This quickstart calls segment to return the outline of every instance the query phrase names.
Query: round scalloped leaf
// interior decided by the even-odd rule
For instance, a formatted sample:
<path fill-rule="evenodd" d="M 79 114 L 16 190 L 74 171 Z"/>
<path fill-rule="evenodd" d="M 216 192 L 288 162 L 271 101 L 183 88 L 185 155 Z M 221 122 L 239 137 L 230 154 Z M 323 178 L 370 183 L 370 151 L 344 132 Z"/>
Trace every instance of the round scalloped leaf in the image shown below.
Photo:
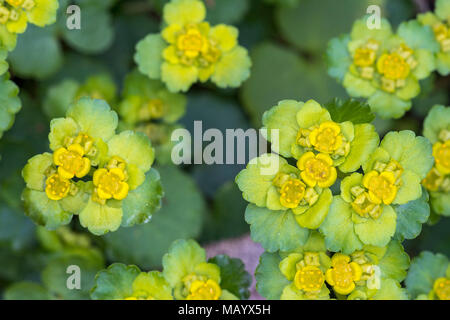
<path fill-rule="evenodd" d="M 401 286 L 396 280 L 390 279 L 381 279 L 381 285 L 380 289 L 376 291 L 376 292 L 373 296 L 369 297 L 374 300 L 409 300 L 408 297 L 407 291 L 403 288 Z"/>
<path fill-rule="evenodd" d="M 276 11 L 275 20 L 282 36 L 289 42 L 301 50 L 306 50 L 316 52 L 324 52 L 328 41 L 332 38 L 341 34 L 349 32 L 354 21 L 364 15 L 369 4 L 374 4 L 373 1 L 362 0 L 342 0 L 338 1 L 332 0 L 323 0 L 319 1 L 311 0 L 302 0 L 295 8 L 289 7 L 281 7 Z M 332 12 L 332 19 L 329 18 Z"/>
<path fill-rule="evenodd" d="M 43 110 L 49 119 L 64 117 L 66 113 L 68 108 L 73 102 L 80 85 L 78 82 L 70 79 L 67 79 L 54 86 L 50 87 L 47 91 L 46 96 L 43 102 Z"/>
<path fill-rule="evenodd" d="M 158 211 L 161 207 L 161 200 L 164 193 L 161 185 L 160 176 L 157 170 L 153 168 L 146 174 L 146 177 L 144 183 L 134 190 L 130 192 L 127 197 L 122 203 L 123 214 L 121 226 L 128 227 L 138 224 L 142 224 L 150 221 L 152 214 Z"/>
<path fill-rule="evenodd" d="M 363 244 L 355 232 L 354 225 L 352 218 L 352 210 L 349 203 L 345 202 L 340 196 L 335 196 L 332 203 L 328 214 L 321 226 L 320 231 L 325 237 L 326 246 L 330 251 L 337 252 L 341 251 L 345 254 L 349 254 L 362 248 Z"/>
<path fill-rule="evenodd" d="M 296 222 L 295 217 L 291 210 L 281 211 L 275 211 L 265 208 L 258 207 L 252 204 L 249 204 L 245 212 L 245 220 L 250 224 L 251 236 L 252 240 L 261 244 L 263 248 L 269 252 L 274 252 L 279 250 L 284 251 L 290 251 L 306 243 L 310 232 L 308 229 L 303 228 Z"/>
<path fill-rule="evenodd" d="M 103 52 L 112 44 L 114 37 L 114 30 L 112 24 L 112 19 L 109 12 L 94 6 L 80 6 L 82 14 L 81 23 L 81 29 L 70 29 L 66 27 L 66 19 L 59 19 L 59 29 L 64 40 L 73 48 L 83 53 L 90 54 Z"/>
<path fill-rule="evenodd" d="M 393 240 L 388 244 L 386 252 L 383 256 L 379 261 L 377 265 L 381 268 L 381 276 L 384 278 L 389 278 L 394 279 L 400 282 L 403 281 L 407 274 L 407 270 L 410 264 L 410 259 L 407 253 L 405 252 L 403 247 L 400 242 Z"/>
<path fill-rule="evenodd" d="M 13 208 L 8 205 L 3 203 L 3 194 L 0 195 L 0 243 L 4 242 L 10 244 L 13 249 L 19 250 L 29 246 L 34 242 L 35 238 L 34 229 L 35 231 L 35 226 L 32 221 L 25 216 L 22 210 Z M 12 186 L 0 185 L 0 194 L 4 187 L 9 188 Z M 11 195 L 20 199 L 20 191 L 18 194 Z M 19 185 L 23 188 L 22 184 Z"/>
<path fill-rule="evenodd" d="M 261 295 L 267 299 L 274 300 L 278 300 L 281 296 L 285 287 L 291 283 L 281 272 L 279 266 L 281 259 L 277 253 L 270 253 L 266 252 L 261 255 L 260 260 L 255 272 L 256 284 L 256 289 Z"/>
<path fill-rule="evenodd" d="M 212 26 L 220 23 L 229 24 L 234 24 L 240 21 L 244 16 L 250 7 L 249 0 L 216 0 L 212 1 L 206 1 L 205 5 L 207 9 L 207 15 L 205 20 L 209 22 Z"/>
<path fill-rule="evenodd" d="M 43 283 L 50 292 L 58 297 L 69 300 L 89 299 L 89 293 L 94 284 L 94 279 L 97 272 L 104 268 L 104 261 L 100 252 L 96 250 L 89 250 L 82 248 L 83 249 L 69 250 L 56 255 L 48 261 L 46 266 L 41 275 Z M 71 283 L 69 278 L 71 275 L 76 276 L 76 270 L 70 271 L 69 266 L 75 266 L 79 268 L 80 276 L 80 289 L 73 290 L 68 287 L 68 284 Z"/>
<path fill-rule="evenodd" d="M 118 0 L 75 0 L 75 3 L 79 5 L 81 6 L 79 7 L 85 6 L 89 6 L 104 9 L 108 9 L 112 7 Z M 66 2 L 68 1 L 66 0 L 65 0 Z"/>
<path fill-rule="evenodd" d="M 427 222 L 430 214 L 430 207 L 428 201 L 429 197 L 427 191 L 424 189 L 422 189 L 422 195 L 419 199 L 411 201 L 405 204 L 401 205 L 395 206 L 395 210 L 397 214 L 397 225 L 396 229 L 395 238 L 401 241 L 405 239 L 413 239 L 417 237 L 421 232 L 423 223 Z"/>
<path fill-rule="evenodd" d="M 250 116 L 255 127 L 260 127 L 263 113 L 282 100 L 289 99 L 305 101 L 313 99 L 320 103 L 324 103 L 335 97 L 342 97 L 346 96 L 344 89 L 326 74 L 326 69 L 325 62 L 321 60 L 312 63 L 305 60 L 294 51 L 269 42 L 256 46 L 251 52 L 251 57 L 253 65 L 250 78 L 244 83 L 240 92 L 243 104 Z"/>
<path fill-rule="evenodd" d="M 34 190 L 26 188 L 22 194 L 22 198 L 24 202 L 25 213 L 38 225 L 42 225 L 49 229 L 55 229 L 60 226 L 69 224 L 72 220 L 73 214 L 62 209 L 61 205 L 58 201 L 50 200 L 44 192 Z"/>
<path fill-rule="evenodd" d="M 241 260 L 236 258 L 231 258 L 225 255 L 218 255 L 208 260 L 210 261 L 207 262 L 217 264 L 220 268 L 220 276 L 221 280 L 220 284 L 221 288 L 227 290 L 233 294 L 241 300 L 248 299 L 250 295 L 249 288 L 252 282 L 252 278 L 249 273 L 245 270 L 245 266 Z"/>
<path fill-rule="evenodd" d="M 189 94 L 188 101 L 187 112 L 181 120 L 181 122 L 187 130 L 191 133 L 192 137 L 196 136 L 194 133 L 194 121 L 202 121 L 202 128 L 203 132 L 209 129 L 219 129 L 225 137 L 226 130 L 232 128 L 239 128 L 235 132 L 241 129 L 245 131 L 250 127 L 242 109 L 232 100 L 219 97 L 209 92 L 201 94 Z M 213 164 L 209 165 L 205 164 L 193 166 L 192 175 L 197 182 L 202 192 L 207 196 L 212 198 L 220 187 L 228 181 L 233 180 L 242 168 L 242 164 L 237 164 L 235 160 L 233 164 L 224 165 L 222 164 Z M 234 138 L 234 155 L 237 155 L 237 148 L 238 144 Z M 244 156 L 248 159 L 247 147 L 245 153 L 239 153 L 240 156 Z M 203 142 L 204 149 L 210 142 Z M 224 163 L 226 160 L 226 154 L 224 150 Z M 224 145 L 226 144 L 225 138 Z"/>
<path fill-rule="evenodd" d="M 48 77 L 55 73 L 62 65 L 63 61 L 63 56 L 61 47 L 54 34 L 54 29 L 52 26 L 44 28 L 40 28 L 33 25 L 29 25 L 26 32 L 19 37 L 18 39 L 16 48 L 10 53 L 9 58 L 12 70 L 18 75 L 24 78 L 30 78 L 43 79 Z M 31 53 L 39 53 L 37 54 L 29 54 Z"/>
<path fill-rule="evenodd" d="M 132 283 L 141 272 L 137 266 L 131 265 L 128 266 L 120 263 L 114 263 L 104 270 L 98 272 L 95 278 L 95 284 L 91 291 L 91 299 L 98 300 L 107 300 L 124 299 L 133 295 Z"/>
<path fill-rule="evenodd" d="M 15 114 L 20 111 L 21 107 L 21 102 L 19 96 L 18 98 L 19 88 L 13 82 L 9 80 L 9 74 L 4 74 L 6 75 L 1 76 L 0 83 L 0 139 L 2 136 L 4 131 L 10 129 L 13 123 L 15 118 Z"/>
<path fill-rule="evenodd" d="M 201 194 L 192 179 L 178 168 L 173 166 L 157 168 L 161 177 L 161 181 L 165 195 L 162 201 L 162 206 L 158 213 L 153 216 L 151 222 L 130 228 L 121 228 L 116 232 L 108 234 L 104 237 L 106 244 L 106 251 L 110 260 L 130 264 L 136 264 L 146 270 L 161 266 L 161 258 L 167 251 L 170 245 L 174 240 L 182 238 L 196 238 L 199 234 L 201 230 L 205 209 L 205 204 Z"/>
<path fill-rule="evenodd" d="M 417 257 L 413 259 L 410 269 L 405 281 L 406 287 L 412 298 L 416 298 L 419 294 L 428 294 L 432 289 L 435 280 L 440 277 L 445 277 L 447 268 L 449 267 L 449 262 L 447 257 L 439 253 L 434 254 L 428 251 L 424 251 Z"/>
<path fill-rule="evenodd" d="M 227 238 L 231 238 L 239 236 L 245 233 L 249 232 L 249 227 L 244 219 L 244 215 L 247 203 L 242 197 L 242 194 L 235 183 L 231 181 L 229 181 L 222 186 L 216 193 L 213 200 L 213 209 L 205 218 L 205 225 L 203 229 L 202 240 L 205 241 L 217 240 Z"/>
<path fill-rule="evenodd" d="M 31 282 L 27 282 L 18 282 L 13 284 L 6 289 L 3 295 L 5 300 L 51 300 L 53 297 L 48 290 L 41 285 L 36 283 Z"/>

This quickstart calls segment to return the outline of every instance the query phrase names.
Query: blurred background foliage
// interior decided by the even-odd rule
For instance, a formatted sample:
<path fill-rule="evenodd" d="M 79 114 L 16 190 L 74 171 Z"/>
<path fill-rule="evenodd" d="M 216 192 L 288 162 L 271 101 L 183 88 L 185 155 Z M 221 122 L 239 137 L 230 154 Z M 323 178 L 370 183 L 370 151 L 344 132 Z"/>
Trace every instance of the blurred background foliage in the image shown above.
<path fill-rule="evenodd" d="M 61 0 L 57 23 L 47 28 L 30 27 L 19 39 L 17 47 L 9 56 L 11 78 L 19 87 L 23 107 L 12 128 L 0 141 L 0 290 L 6 298 L 31 297 L 65 299 L 86 298 L 96 271 L 113 262 L 136 264 L 143 270 L 160 267 L 161 258 L 172 241 L 179 238 L 195 238 L 203 244 L 242 235 L 250 231 L 243 217 L 246 204 L 234 182 L 234 177 L 245 165 L 186 165 L 181 167 L 157 163 L 165 193 L 162 209 L 156 213 L 150 223 L 132 228 L 124 228 L 103 237 L 96 237 L 81 231 L 75 222 L 69 227 L 50 232 L 37 227 L 24 215 L 20 196 L 24 185 L 20 172 L 29 157 L 47 151 L 47 137 L 51 113 L 43 107 L 50 88 L 65 81 L 82 83 L 92 75 L 109 74 L 120 93 L 125 75 L 135 68 L 133 57 L 136 43 L 147 34 L 159 31 L 162 7 L 167 0 Z M 185 116 L 179 122 L 192 133 L 194 120 L 203 120 L 203 130 L 215 127 L 225 133 L 225 129 L 260 127 L 262 113 L 282 99 L 308 100 L 312 98 L 324 104 L 335 97 L 347 97 L 344 89 L 327 75 L 324 54 L 327 43 L 332 37 L 349 32 L 354 20 L 364 15 L 369 4 L 380 4 L 384 16 L 395 26 L 404 20 L 413 18 L 421 8 L 412 0 L 204 0 L 208 9 L 207 18 L 212 24 L 223 23 L 236 25 L 240 32 L 240 43 L 249 50 L 253 63 L 251 76 L 240 89 L 221 90 L 208 83 L 196 85 L 187 95 L 188 104 Z M 448 105 L 450 81 L 437 75 L 424 80 L 422 94 L 415 99 L 413 109 L 402 119 L 389 121 L 376 119 L 375 124 L 381 136 L 390 130 L 410 129 L 421 134 L 423 118 L 435 103 Z M 426 226 L 418 239 L 404 242 L 411 257 L 425 249 L 450 255 L 450 219 L 443 218 L 432 227 Z M 85 272 L 81 291 L 70 292 L 65 289 L 65 266 L 78 263 Z M 82 29 L 69 31 L 66 27 L 66 9 L 69 4 L 79 4 L 82 15 Z M 431 5 L 433 1 L 421 1 L 422 5 Z"/>

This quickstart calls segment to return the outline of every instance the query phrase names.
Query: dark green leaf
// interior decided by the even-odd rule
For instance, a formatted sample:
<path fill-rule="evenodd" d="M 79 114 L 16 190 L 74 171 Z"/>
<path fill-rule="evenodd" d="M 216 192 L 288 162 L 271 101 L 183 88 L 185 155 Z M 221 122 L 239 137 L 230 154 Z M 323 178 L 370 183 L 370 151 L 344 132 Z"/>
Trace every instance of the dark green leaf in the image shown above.
<path fill-rule="evenodd" d="M 196 238 L 200 233 L 202 226 L 205 208 L 204 200 L 201 195 L 192 179 L 178 168 L 173 166 L 158 167 L 161 176 L 161 180 L 165 194 L 161 210 L 154 215 L 149 223 L 129 228 L 121 228 L 115 232 L 107 234 L 104 238 L 108 255 L 112 261 L 128 264 L 136 264 L 146 271 L 161 266 L 161 261 L 162 257 L 167 251 L 170 245 L 174 240 L 182 238 Z"/>
<path fill-rule="evenodd" d="M 403 205 L 395 206 L 395 210 L 397 214 L 397 225 L 396 230 L 395 237 L 401 241 L 404 239 L 413 239 L 417 237 L 420 233 L 422 229 L 422 224 L 427 222 L 430 212 L 430 207 L 428 201 L 429 196 L 425 189 L 423 189 L 421 198 L 407 203 Z"/>
<path fill-rule="evenodd" d="M 209 259 L 208 262 L 213 263 L 219 266 L 220 268 L 221 283 L 220 284 L 221 288 L 227 290 L 242 300 L 249 298 L 250 294 L 249 288 L 251 284 L 252 280 L 251 276 L 245 269 L 243 262 L 239 259 L 229 257 L 225 255 L 219 255 Z"/>
<path fill-rule="evenodd" d="M 354 99 L 349 99 L 345 101 L 335 98 L 334 100 L 324 105 L 330 113 L 332 120 L 339 123 L 347 121 L 350 121 L 355 124 L 366 123 L 370 123 L 375 119 L 375 115 L 371 111 L 370 106 L 367 104 Z"/>

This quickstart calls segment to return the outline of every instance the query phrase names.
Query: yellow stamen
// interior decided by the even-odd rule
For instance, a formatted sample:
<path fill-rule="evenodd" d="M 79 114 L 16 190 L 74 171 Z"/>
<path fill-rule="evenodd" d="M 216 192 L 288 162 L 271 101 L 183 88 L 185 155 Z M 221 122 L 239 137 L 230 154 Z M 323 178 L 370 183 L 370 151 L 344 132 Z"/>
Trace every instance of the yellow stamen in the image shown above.
<path fill-rule="evenodd" d="M 329 155 L 321 153 L 316 155 L 311 152 L 307 152 L 298 160 L 297 165 L 301 172 L 301 177 L 309 186 L 313 187 L 317 185 L 322 188 L 330 187 L 335 181 L 337 177 L 337 172 L 333 165 L 333 161 Z"/>
<path fill-rule="evenodd" d="M 96 191 L 98 198 L 105 200 L 113 198 L 117 200 L 121 200 L 125 199 L 128 194 L 129 190 L 129 185 L 125 181 L 125 174 L 122 169 L 118 168 L 114 168 L 110 169 L 101 168 L 94 172 L 93 181 Z"/>
<path fill-rule="evenodd" d="M 443 174 L 450 174 L 450 140 L 447 141 L 443 143 L 439 142 L 438 142 L 433 145 L 433 155 L 435 159 L 435 165 L 437 169 L 438 170 Z"/>
<path fill-rule="evenodd" d="M 219 285 L 214 280 L 208 279 L 207 281 L 197 280 L 193 281 L 189 289 L 189 294 L 186 299 L 189 300 L 217 300 L 220 298 L 222 291 Z"/>
<path fill-rule="evenodd" d="M 366 48 L 362 47 L 364 48 L 357 48 L 353 57 L 353 60 L 356 66 L 362 67 L 366 67 L 371 66 L 375 61 L 376 57 L 376 53 L 373 49 Z"/>
<path fill-rule="evenodd" d="M 378 72 L 388 79 L 391 80 L 405 79 L 409 75 L 410 71 L 410 66 L 402 56 L 395 52 L 390 54 L 386 53 L 384 54 L 377 60 L 377 68 Z"/>
<path fill-rule="evenodd" d="M 443 184 L 445 177 L 436 167 L 433 167 L 422 182 L 423 186 L 427 189 L 431 191 L 438 191 L 441 185 Z"/>
<path fill-rule="evenodd" d="M 67 179 L 71 179 L 75 176 L 81 178 L 85 176 L 89 173 L 91 166 L 90 160 L 84 156 L 84 150 L 82 146 L 78 144 L 71 144 L 67 149 L 62 147 L 55 151 L 53 155 L 53 159 L 54 163 L 58 166 L 58 173 L 63 177 Z"/>
<path fill-rule="evenodd" d="M 60 200 L 66 197 L 68 194 L 70 190 L 70 184 L 71 186 L 70 180 L 66 179 L 55 173 L 49 177 L 47 179 L 45 183 L 46 187 L 45 186 L 45 191 L 48 198 L 55 201 Z"/>
<path fill-rule="evenodd" d="M 309 139 L 311 143 L 317 151 L 330 154 L 337 150 L 342 145 L 343 139 L 340 126 L 336 123 L 332 121 L 327 121 L 320 124 L 320 126 L 312 130 L 309 136 Z"/>
<path fill-rule="evenodd" d="M 150 100 L 146 102 L 140 110 L 139 115 L 139 119 L 143 121 L 147 121 L 153 119 L 157 119 L 161 118 L 164 114 L 164 109 L 165 107 L 163 101 L 160 99 L 150 99 Z"/>
<path fill-rule="evenodd" d="M 440 300 L 450 300 L 450 279 L 449 279 L 442 277 L 436 280 L 433 286 L 433 289 L 437 296 Z"/>
<path fill-rule="evenodd" d="M 382 207 L 378 204 L 376 204 L 370 201 L 368 192 L 364 192 L 355 197 L 355 198 L 351 204 L 353 209 L 361 216 L 366 218 L 371 217 L 375 219 L 379 217 L 380 216 L 382 211 Z"/>
<path fill-rule="evenodd" d="M 396 196 L 398 189 L 396 185 L 395 186 L 396 179 L 393 173 L 388 171 L 384 171 L 381 173 L 376 172 L 378 171 L 373 170 L 366 174 L 363 179 L 363 185 L 369 190 L 368 195 L 370 202 L 377 204 L 391 204 L 394 200 Z"/>
<path fill-rule="evenodd" d="M 325 276 L 327 281 L 333 288 L 337 293 L 341 294 L 346 295 L 352 292 L 355 287 L 355 283 L 361 279 L 362 272 L 362 268 L 358 264 L 354 262 L 349 262 L 352 260 L 349 256 L 337 253 L 331 258 L 332 267 L 328 269 Z"/>
<path fill-rule="evenodd" d="M 316 266 L 308 265 L 300 268 L 296 273 L 294 279 L 294 283 L 297 289 L 309 292 L 317 291 L 321 290 L 325 280 L 324 273 Z"/>
<path fill-rule="evenodd" d="M 176 43 L 177 49 L 183 53 L 183 55 L 190 59 L 196 58 L 203 52 L 207 52 L 209 47 L 208 39 L 204 36 L 196 26 L 189 26 L 185 32 L 178 37 Z"/>
<path fill-rule="evenodd" d="M 283 206 L 289 208 L 295 208 L 299 205 L 300 201 L 304 198 L 305 194 L 306 185 L 302 181 L 298 179 L 290 179 L 284 183 L 281 188 L 280 193 L 280 201 Z"/>

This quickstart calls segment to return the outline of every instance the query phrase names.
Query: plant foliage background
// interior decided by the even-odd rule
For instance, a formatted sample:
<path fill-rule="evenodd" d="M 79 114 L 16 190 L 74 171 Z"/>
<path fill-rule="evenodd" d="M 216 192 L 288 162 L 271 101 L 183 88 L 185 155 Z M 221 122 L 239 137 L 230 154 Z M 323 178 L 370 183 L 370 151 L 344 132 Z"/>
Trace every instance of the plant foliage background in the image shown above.
<path fill-rule="evenodd" d="M 20 172 L 30 157 L 46 151 L 50 117 L 45 102 L 51 87 L 69 79 L 82 84 L 92 75 L 110 74 L 119 93 L 125 77 L 135 66 L 133 59 L 136 43 L 149 33 L 159 32 L 163 0 L 61 0 L 56 24 L 43 28 L 31 26 L 18 39 L 17 47 L 9 56 L 11 79 L 19 86 L 23 109 L 17 114 L 13 127 L 2 136 L 0 144 L 0 295 L 9 285 L 26 280 L 41 284 L 32 289 L 26 286 L 16 288 L 17 297 L 33 294 L 37 297 L 71 299 L 86 298 L 96 272 L 113 262 L 135 264 L 145 270 L 161 267 L 161 258 L 175 239 L 192 238 L 203 244 L 239 236 L 250 232 L 244 218 L 246 203 L 234 182 L 235 177 L 245 165 L 188 165 L 180 167 L 160 161 L 156 163 L 165 193 L 161 209 L 148 224 L 118 230 L 103 237 L 97 237 L 85 232 L 74 222 L 63 231 L 49 232 L 38 227 L 24 214 L 20 195 L 24 187 Z M 364 15 L 368 4 L 380 4 L 384 16 L 395 26 L 402 21 L 414 18 L 419 9 L 419 1 L 399 0 L 388 1 L 344 0 L 205 0 L 208 21 L 213 24 L 222 23 L 232 24 L 240 30 L 239 43 L 249 50 L 253 65 L 250 78 L 238 89 L 219 89 L 210 83 L 194 86 L 187 95 L 187 111 L 179 123 L 193 132 L 193 120 L 203 120 L 203 129 L 261 128 L 262 113 L 283 99 L 307 100 L 312 98 L 323 104 L 335 97 L 347 98 L 344 88 L 328 76 L 324 55 L 329 39 L 350 31 L 354 20 Z M 435 74 L 423 81 L 421 94 L 413 100 L 413 108 L 400 120 L 374 119 L 380 137 L 390 130 L 410 129 L 420 136 L 424 117 L 434 104 L 449 105 L 450 78 Z M 450 218 L 442 218 L 434 226 L 426 225 L 418 238 L 404 242 L 406 250 L 412 258 L 425 249 L 450 256 Z M 65 266 L 69 263 L 81 265 L 89 274 L 82 286 L 83 290 L 70 295 L 60 287 L 61 279 L 66 277 Z M 82 14 L 82 30 L 72 32 L 66 28 L 66 8 L 71 3 L 79 4 Z"/>

